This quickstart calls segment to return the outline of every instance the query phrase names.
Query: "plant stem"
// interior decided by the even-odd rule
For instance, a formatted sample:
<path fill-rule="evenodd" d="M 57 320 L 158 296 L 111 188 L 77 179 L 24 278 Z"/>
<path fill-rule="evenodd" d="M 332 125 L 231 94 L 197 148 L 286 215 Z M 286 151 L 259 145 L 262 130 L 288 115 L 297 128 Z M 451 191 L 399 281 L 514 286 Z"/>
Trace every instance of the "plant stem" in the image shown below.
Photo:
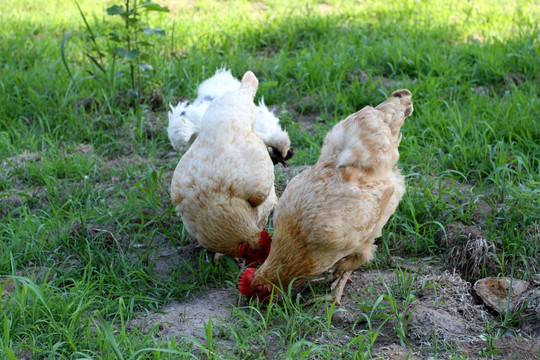
<path fill-rule="evenodd" d="M 131 50 L 131 42 L 130 35 L 129 30 L 130 32 L 129 25 L 129 15 L 130 7 L 129 9 L 130 0 L 126 0 L 126 14 L 125 18 L 126 26 L 126 34 L 127 46 L 128 54 Z M 135 80 L 134 67 L 132 63 L 130 61 L 130 72 L 132 85 L 132 89 L 135 89 Z"/>
<path fill-rule="evenodd" d="M 136 71 L 137 87 L 136 89 L 137 93 L 137 103 L 140 104 L 141 91 L 140 80 L 140 57 L 137 57 L 137 65 L 135 71 Z M 138 25 L 136 25 L 134 33 L 135 39 L 135 45 L 136 50 L 139 50 L 138 41 L 138 33 L 139 29 Z M 137 0 L 134 0 L 134 9 L 137 9 L 138 3 L 137 5 Z M 134 20 L 136 20 L 137 12 L 138 11 L 135 11 L 134 16 Z M 134 23 L 137 24 L 136 22 Z"/>

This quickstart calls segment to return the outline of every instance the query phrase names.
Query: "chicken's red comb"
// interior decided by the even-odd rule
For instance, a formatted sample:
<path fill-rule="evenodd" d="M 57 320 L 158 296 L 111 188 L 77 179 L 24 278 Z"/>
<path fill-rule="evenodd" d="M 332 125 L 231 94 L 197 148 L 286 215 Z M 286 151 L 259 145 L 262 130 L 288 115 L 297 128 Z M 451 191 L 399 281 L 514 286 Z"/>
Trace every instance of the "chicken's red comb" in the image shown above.
<path fill-rule="evenodd" d="M 266 230 L 262 230 L 260 234 L 260 239 L 259 241 L 262 247 L 265 249 L 267 254 L 269 254 L 272 240 L 272 238 Z"/>
<path fill-rule="evenodd" d="M 254 295 L 252 291 L 250 286 L 255 274 L 255 268 L 249 268 L 245 269 L 241 276 L 240 276 L 238 284 L 238 288 L 242 294 L 248 296 L 252 296 Z"/>

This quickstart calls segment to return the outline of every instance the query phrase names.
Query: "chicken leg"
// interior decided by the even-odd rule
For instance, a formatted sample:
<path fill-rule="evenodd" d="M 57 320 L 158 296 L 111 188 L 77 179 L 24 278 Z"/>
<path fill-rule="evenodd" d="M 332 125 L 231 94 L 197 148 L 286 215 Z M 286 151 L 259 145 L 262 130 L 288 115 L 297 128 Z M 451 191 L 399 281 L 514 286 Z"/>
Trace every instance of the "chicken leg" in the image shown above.
<path fill-rule="evenodd" d="M 213 261 L 214 265 L 218 266 L 221 259 L 225 254 L 215 252 L 217 253 L 214 254 Z"/>
<path fill-rule="evenodd" d="M 350 279 L 350 275 L 352 274 L 352 270 L 349 270 L 340 275 L 340 277 L 334 280 L 334 281 L 331 285 L 331 290 L 335 290 L 335 292 L 333 296 L 331 296 L 331 299 L 335 301 L 337 305 L 341 305 L 341 300 L 345 286 L 348 282 L 352 282 Z"/>
<path fill-rule="evenodd" d="M 333 273 L 332 278 L 331 290 L 335 290 L 333 297 L 337 304 L 341 306 L 341 299 L 343 295 L 344 289 L 347 282 L 353 282 L 349 279 L 352 272 L 363 264 L 371 259 L 373 252 L 373 244 L 369 242 L 364 247 L 364 251 L 352 254 L 343 258 L 336 264 L 336 268 Z"/>
<path fill-rule="evenodd" d="M 330 287 L 331 291 L 335 291 L 334 295 L 330 294 L 315 297 L 307 301 L 304 305 L 305 306 L 311 305 L 318 300 L 332 302 L 336 301 L 336 305 L 341 305 L 341 300 L 346 283 L 352 282 L 350 275 L 352 274 L 352 270 L 344 273 L 338 276 L 334 274 L 331 277 L 330 281 L 331 285 Z M 324 276 L 314 279 L 310 280 L 309 283 L 315 283 L 320 282 L 325 280 Z"/>

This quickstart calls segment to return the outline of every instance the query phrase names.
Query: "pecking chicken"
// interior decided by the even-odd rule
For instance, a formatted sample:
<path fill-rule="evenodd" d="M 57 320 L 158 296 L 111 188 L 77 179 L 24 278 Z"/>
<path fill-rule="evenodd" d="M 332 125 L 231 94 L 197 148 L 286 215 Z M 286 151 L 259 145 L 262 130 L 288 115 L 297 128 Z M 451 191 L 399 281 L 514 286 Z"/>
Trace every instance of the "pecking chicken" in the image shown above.
<path fill-rule="evenodd" d="M 242 79 L 241 85 L 234 90 L 217 97 L 208 107 L 201 121 L 200 133 L 176 166 L 171 185 L 171 199 L 187 230 L 205 248 L 221 254 L 246 258 L 246 264 L 262 263 L 268 254 L 270 238 L 265 231 L 261 232 L 266 224 L 267 219 L 277 202 L 274 186 L 274 168 L 262 139 L 253 131 L 257 110 L 253 101 L 258 85 L 258 80 L 252 72 L 247 72 Z"/>
<path fill-rule="evenodd" d="M 396 164 L 399 157 L 398 146 L 401 139 L 400 127 L 413 110 L 410 90 L 397 90 L 385 101 L 375 108 L 365 107 L 340 122 L 327 134 L 317 163 L 291 180 L 279 201 L 274 213 L 274 230 L 271 250 L 267 259 L 259 269 L 249 268 L 243 272 L 238 285 L 242 294 L 264 300 L 268 298 L 274 285 L 282 284 L 285 288 L 294 280 L 293 287 L 299 284 L 307 278 L 321 274 L 336 265 L 331 277 L 331 289 L 336 291 L 333 297 L 339 305 L 344 288 L 352 271 L 373 257 L 375 239 L 381 236 L 381 230 L 395 210 L 405 191 L 404 178 Z"/>
<path fill-rule="evenodd" d="M 201 124 L 201 120 L 207 108 L 213 100 L 228 91 L 235 90 L 240 86 L 240 82 L 233 77 L 230 70 L 218 69 L 214 75 L 200 84 L 198 88 L 198 98 L 191 104 L 186 101 L 180 103 L 175 107 L 170 105 L 168 133 L 169 138 L 173 147 L 177 151 L 187 151 L 197 136 L 200 131 Z M 255 131 L 263 140 L 274 164 L 283 163 L 291 158 L 294 154 L 288 134 L 279 126 L 279 120 L 266 106 L 263 99 L 261 99 L 257 108 L 257 113 L 255 125 Z"/>

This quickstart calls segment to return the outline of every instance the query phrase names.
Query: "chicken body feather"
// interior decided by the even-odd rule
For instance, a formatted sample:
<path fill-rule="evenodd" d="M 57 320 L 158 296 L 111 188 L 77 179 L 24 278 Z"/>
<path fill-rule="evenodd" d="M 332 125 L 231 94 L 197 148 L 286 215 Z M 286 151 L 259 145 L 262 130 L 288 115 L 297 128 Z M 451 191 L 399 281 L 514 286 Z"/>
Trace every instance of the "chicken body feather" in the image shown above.
<path fill-rule="evenodd" d="M 264 228 L 269 214 L 278 201 L 275 194 L 273 165 L 262 140 L 254 131 L 256 109 L 253 99 L 257 88 L 258 82 L 253 73 L 247 72 L 240 87 L 217 98 L 211 103 L 201 121 L 202 125 L 198 136 L 179 162 L 174 173 L 171 186 L 171 199 L 187 230 L 204 247 L 212 251 L 239 257 L 238 248 L 240 244 L 247 244 L 253 248 L 261 247 L 258 241 L 260 232 Z"/>
<path fill-rule="evenodd" d="M 336 298 L 339 303 L 344 286 L 351 272 L 373 257 L 375 239 L 380 236 L 383 227 L 394 212 L 405 191 L 404 178 L 396 164 L 399 157 L 398 148 L 401 138 L 400 129 L 404 119 L 412 113 L 411 93 L 407 90 L 399 90 L 377 108 L 366 107 L 337 124 L 326 136 L 319 160 L 314 166 L 300 173 L 290 182 L 280 199 L 274 213 L 274 230 L 272 246 L 268 258 L 254 274 L 249 287 L 243 286 L 244 294 L 264 298 L 269 296 L 267 283 L 287 285 L 296 278 L 294 286 L 308 278 L 322 273 L 335 265 L 332 277 L 336 291 Z"/>

